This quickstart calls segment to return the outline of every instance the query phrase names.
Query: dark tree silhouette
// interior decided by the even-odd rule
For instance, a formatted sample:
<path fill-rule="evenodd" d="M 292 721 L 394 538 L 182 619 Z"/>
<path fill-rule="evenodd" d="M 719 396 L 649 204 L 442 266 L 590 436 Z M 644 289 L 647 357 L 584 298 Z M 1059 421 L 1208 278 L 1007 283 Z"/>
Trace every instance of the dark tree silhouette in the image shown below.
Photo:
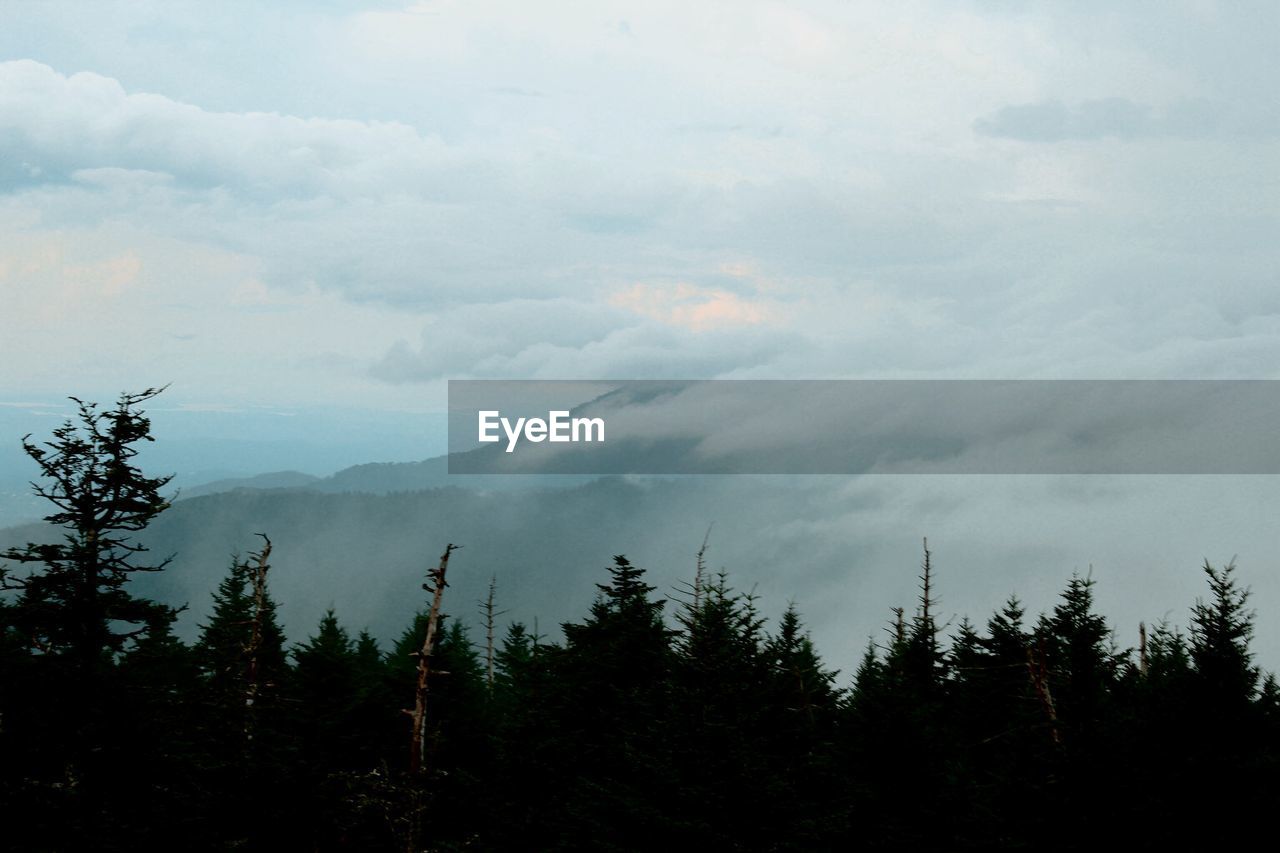
<path fill-rule="evenodd" d="M 28 545 L 1 553 L 0 558 L 39 568 L 22 575 L 0 567 L 0 587 L 20 593 L 8 616 L 23 641 L 42 654 L 59 658 L 81 679 L 90 679 L 133 639 L 171 623 L 178 609 L 131 595 L 125 587 L 133 573 L 161 571 L 170 560 L 150 565 L 139 561 L 146 548 L 133 537 L 170 504 L 160 493 L 172 476 L 149 478 L 133 463 L 140 442 L 151 442 L 150 421 L 137 407 L 164 389 L 149 389 L 140 393 L 122 394 L 114 408 L 100 412 L 96 404 L 75 399 L 80 422 L 67 421 L 53 432 L 54 440 L 39 444 L 25 437 L 23 450 L 39 465 L 43 482 L 32 484 L 36 494 L 56 507 L 44 520 L 63 531 L 61 543 Z"/>
<path fill-rule="evenodd" d="M 1204 687 L 1222 701 L 1241 705 L 1255 697 L 1260 671 L 1253 664 L 1249 646 L 1254 630 L 1254 614 L 1246 608 L 1250 591 L 1239 588 L 1234 578 L 1235 566 L 1231 561 L 1220 570 L 1205 561 L 1203 568 L 1209 582 L 1211 601 L 1197 601 L 1192 611 L 1190 656 L 1195 670 Z"/>

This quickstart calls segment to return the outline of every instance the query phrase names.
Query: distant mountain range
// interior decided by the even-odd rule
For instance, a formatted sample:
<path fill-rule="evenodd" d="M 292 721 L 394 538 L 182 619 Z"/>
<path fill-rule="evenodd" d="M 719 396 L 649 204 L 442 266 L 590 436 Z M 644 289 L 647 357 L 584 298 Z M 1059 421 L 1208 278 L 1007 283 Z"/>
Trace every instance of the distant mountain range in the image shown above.
<path fill-rule="evenodd" d="M 793 598 L 835 667 L 851 670 L 869 638 L 882 639 L 892 605 L 913 606 L 921 535 L 935 544 L 941 605 L 950 614 L 984 620 L 989 602 L 1016 592 L 1032 613 L 1052 606 L 1069 572 L 1095 563 L 1111 609 L 1129 629 L 1165 614 L 1178 623 L 1186 602 L 1201 592 L 1198 565 L 1207 555 L 1239 553 L 1257 588 L 1258 609 L 1274 608 L 1276 591 L 1267 570 L 1273 530 L 1261 508 L 1274 505 L 1268 479 L 1119 484 L 1087 479 L 684 476 L 451 475 L 440 456 L 419 462 L 357 465 L 323 478 L 288 470 L 190 488 L 139 537 L 156 558 L 176 555 L 165 572 L 134 577 L 138 592 L 189 608 L 180 619 L 179 632 L 189 639 L 209 612 L 210 596 L 235 553 L 249 554 L 267 533 L 275 544 L 270 583 L 291 641 L 305 640 L 330 605 L 352 631 L 368 627 L 386 645 L 424 604 L 423 574 L 449 542 L 465 546 L 452 558 L 445 611 L 478 626 L 477 604 L 496 575 L 499 608 L 556 639 L 561 621 L 583 618 L 615 553 L 649 570 L 648 582 L 678 600 L 682 581 L 692 580 L 695 553 L 712 524 L 709 567 L 727 567 L 737 589 L 757 591 L 763 615 L 777 615 Z M 1151 507 L 1155 487 L 1179 491 L 1188 506 L 1208 489 L 1233 510 L 1175 526 Z M 58 535 L 41 523 L 0 529 L 0 549 Z M 1267 666 L 1275 666 L 1280 645 L 1265 624 L 1258 639 Z M 49 508 L 28 495 L 38 514 Z"/>
<path fill-rule="evenodd" d="M 292 639 L 302 639 L 331 604 L 354 630 L 367 627 L 386 640 L 395 636 L 422 603 L 422 575 L 449 541 L 465 547 L 453 560 L 447 610 L 474 622 L 475 606 L 493 574 L 498 578 L 500 600 L 512 619 L 539 620 L 545 633 L 558 633 L 558 622 L 584 614 L 605 566 L 616 552 L 665 566 L 654 577 L 667 585 L 692 574 L 693 557 L 710 521 L 698 510 L 708 485 L 688 480 L 651 481 L 525 476 L 482 476 L 450 478 L 494 485 L 486 489 L 449 485 L 443 458 L 414 463 L 359 465 L 322 479 L 291 471 L 217 482 L 186 491 L 140 537 L 156 559 L 174 553 L 174 562 L 162 573 L 134 576 L 137 591 L 167 602 L 191 606 L 180 622 L 180 632 L 189 637 L 207 612 L 211 592 L 225 572 L 234 553 L 246 554 L 260 546 L 259 532 L 268 533 L 274 544 L 271 586 Z M 49 539 L 54 533 L 42 523 L 0 529 L 0 547 Z"/>
<path fill-rule="evenodd" d="M 251 477 L 219 480 L 181 490 L 180 498 L 186 499 L 239 490 L 301 490 L 325 493 L 362 493 L 380 495 L 452 487 L 472 488 L 479 491 L 503 490 L 510 491 L 579 485 L 597 478 L 584 475 L 449 475 L 448 470 L 448 457 L 441 456 L 417 462 L 385 463 L 370 463 L 353 466 L 326 477 L 318 477 L 296 471 L 271 472 Z"/>

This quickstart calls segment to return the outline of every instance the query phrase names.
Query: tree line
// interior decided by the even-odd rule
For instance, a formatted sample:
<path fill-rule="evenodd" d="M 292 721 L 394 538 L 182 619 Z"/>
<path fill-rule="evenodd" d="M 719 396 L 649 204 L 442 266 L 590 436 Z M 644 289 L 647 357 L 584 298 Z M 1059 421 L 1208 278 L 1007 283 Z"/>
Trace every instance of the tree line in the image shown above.
<path fill-rule="evenodd" d="M 46 442 L 23 441 L 43 475 L 36 492 L 54 506 L 46 521 L 63 533 L 61 541 L 10 549 L 0 557 L 0 812 L 8 850 L 643 850 L 671 847 L 714 850 L 943 849 L 1074 849 L 1118 842 L 1141 848 L 1227 843 L 1259 830 L 1280 803 L 1280 687 L 1255 664 L 1251 642 L 1256 619 L 1233 565 L 1203 565 L 1208 593 L 1191 607 L 1186 631 L 1164 622 L 1141 630 L 1138 648 L 1120 648 L 1094 601 L 1094 579 L 1072 575 L 1053 610 L 1033 617 L 1012 597 L 981 623 L 938 624 L 933 560 L 926 542 L 915 605 L 891 610 L 885 633 L 869 644 L 847 688 L 820 656 L 794 606 L 772 625 L 727 573 L 707 571 L 705 541 L 688 584 L 667 599 L 621 554 L 603 571 L 593 607 L 552 638 L 519 621 L 499 629 L 502 590 L 494 583 L 480 607 L 448 597 L 449 558 L 473 570 L 451 544 L 424 574 L 421 611 L 388 649 L 327 611 L 305 641 L 289 645 L 270 591 L 271 540 L 259 533 L 255 551 L 231 559 L 192 644 L 172 633 L 179 609 L 130 594 L 132 574 L 165 569 L 138 541 L 148 522 L 165 509 L 165 479 L 145 476 L 133 459 L 151 427 L 140 406 L 159 392 L 149 389 L 104 410 L 88 402 Z"/>

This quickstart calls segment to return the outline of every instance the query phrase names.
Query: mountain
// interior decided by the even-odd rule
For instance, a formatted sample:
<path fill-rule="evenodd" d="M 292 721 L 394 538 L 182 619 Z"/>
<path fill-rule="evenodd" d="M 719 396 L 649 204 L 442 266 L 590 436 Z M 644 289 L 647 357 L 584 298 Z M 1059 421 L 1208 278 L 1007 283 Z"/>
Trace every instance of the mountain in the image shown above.
<path fill-rule="evenodd" d="M 316 476 L 296 471 L 282 471 L 267 473 L 249 477 L 224 479 L 202 484 L 182 490 L 180 494 L 181 498 L 189 498 L 241 489 L 297 489 L 309 487 L 320 479 Z"/>
<path fill-rule="evenodd" d="M 233 553 L 245 554 L 260 547 L 259 531 L 270 535 L 274 548 L 270 582 L 291 639 L 302 639 L 330 604 L 353 628 L 367 627 L 385 640 L 397 635 L 423 603 L 422 575 L 449 542 L 464 546 L 453 559 L 446 610 L 470 621 L 492 575 L 498 576 L 500 600 L 512 619 L 539 620 L 544 632 L 555 632 L 558 621 L 577 616 L 589 607 L 599 575 L 615 553 L 625 552 L 658 567 L 657 576 L 670 584 L 691 575 L 694 554 L 709 523 L 693 506 L 704 491 L 691 482 L 633 482 L 613 477 L 569 487 L 498 492 L 449 487 L 382 494 L 330 490 L 334 484 L 308 483 L 297 489 L 246 488 L 178 500 L 154 521 L 141 538 L 155 558 L 175 555 L 165 572 L 136 576 L 137 592 L 175 604 L 190 604 L 179 624 L 180 633 L 189 637 L 208 612 L 210 593 L 226 571 Z M 0 547 L 48 539 L 52 532 L 42 524 L 30 524 L 0 531 Z M 390 477 L 369 477 L 370 471 L 359 472 L 363 483 L 408 482 L 391 467 L 363 466 Z"/>
<path fill-rule="evenodd" d="M 694 555 L 711 525 L 709 569 L 727 568 L 736 587 L 757 592 L 762 614 L 775 617 L 793 598 L 835 667 L 852 670 L 869 639 L 882 640 L 891 605 L 915 600 L 921 535 L 930 535 L 938 570 L 938 594 L 945 613 L 983 619 L 990 602 L 1016 592 L 1032 613 L 1054 606 L 1062 581 L 1075 569 L 1093 565 L 1110 609 L 1129 630 L 1118 642 L 1135 643 L 1137 623 L 1167 614 L 1174 624 L 1185 624 L 1185 603 L 1198 593 L 1203 555 L 1238 554 L 1260 609 L 1277 606 L 1280 584 L 1267 569 L 1274 544 L 1267 512 L 1276 505 L 1273 478 L 1135 478 L 1124 482 L 1083 478 L 705 476 L 561 478 L 528 475 L 449 477 L 439 459 L 403 465 L 361 465 L 318 480 L 283 476 L 297 487 L 248 487 L 178 500 L 139 536 L 157 558 L 176 555 L 165 572 L 134 577 L 139 592 L 173 604 L 189 604 L 177 628 L 188 639 L 209 613 L 210 596 L 234 554 L 258 549 L 262 531 L 275 543 L 270 581 L 290 640 L 305 639 L 330 604 L 353 631 L 367 627 L 386 644 L 426 602 L 422 578 L 448 542 L 464 546 L 452 559 L 444 609 L 466 623 L 479 625 L 477 606 L 492 575 L 498 578 L 498 607 L 555 639 L 560 621 L 582 617 L 616 553 L 649 570 L 649 581 L 674 597 L 694 572 Z M 1172 527 L 1156 495 L 1189 506 L 1230 507 Z M 54 535 L 41 524 L 0 530 L 0 549 Z M 1280 659 L 1280 633 L 1266 622 L 1258 628 L 1259 658 L 1269 667 Z"/>

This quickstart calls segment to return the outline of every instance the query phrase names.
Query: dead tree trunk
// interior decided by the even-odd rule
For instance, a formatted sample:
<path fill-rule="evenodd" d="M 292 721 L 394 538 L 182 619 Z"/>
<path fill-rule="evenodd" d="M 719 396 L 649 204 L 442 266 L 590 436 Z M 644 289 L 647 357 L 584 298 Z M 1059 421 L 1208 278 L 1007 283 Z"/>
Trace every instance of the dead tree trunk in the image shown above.
<path fill-rule="evenodd" d="M 252 741 L 255 705 L 260 691 L 259 662 L 258 657 L 262 642 L 267 603 L 266 582 L 272 543 L 265 533 L 259 533 L 265 544 L 260 551 L 250 555 L 254 562 L 250 579 L 253 591 L 254 613 L 251 623 L 251 629 L 249 641 L 245 650 L 247 662 L 247 678 L 245 692 L 245 734 L 247 740 Z"/>
<path fill-rule="evenodd" d="M 448 544 L 440 559 L 438 567 L 428 572 L 428 579 L 422 588 L 433 594 L 422 650 L 418 652 L 417 675 L 414 709 L 410 712 L 412 720 L 412 731 L 409 767 L 411 773 L 416 774 L 423 772 L 426 740 L 426 707 L 432 652 L 439 620 L 441 603 L 446 581 L 447 566 L 451 552 L 461 546 Z"/>
<path fill-rule="evenodd" d="M 1139 670 L 1142 677 L 1148 674 L 1149 661 L 1148 656 L 1148 641 L 1146 628 L 1144 622 L 1140 622 L 1139 627 L 1140 642 L 1139 653 Z"/>
<path fill-rule="evenodd" d="M 1050 731 L 1051 740 L 1055 744 L 1061 743 L 1056 707 L 1050 691 L 1048 674 L 1043 643 L 1039 643 L 1035 648 L 1027 644 L 1027 664 L 1030 682 L 1045 714 Z"/>
<path fill-rule="evenodd" d="M 921 593 L 921 617 L 926 629 L 932 631 L 933 625 L 931 610 L 935 602 L 931 597 L 932 585 L 931 553 L 928 548 L 927 538 L 923 538 L 923 545 L 924 556 L 922 566 L 922 575 L 919 576 Z"/>

